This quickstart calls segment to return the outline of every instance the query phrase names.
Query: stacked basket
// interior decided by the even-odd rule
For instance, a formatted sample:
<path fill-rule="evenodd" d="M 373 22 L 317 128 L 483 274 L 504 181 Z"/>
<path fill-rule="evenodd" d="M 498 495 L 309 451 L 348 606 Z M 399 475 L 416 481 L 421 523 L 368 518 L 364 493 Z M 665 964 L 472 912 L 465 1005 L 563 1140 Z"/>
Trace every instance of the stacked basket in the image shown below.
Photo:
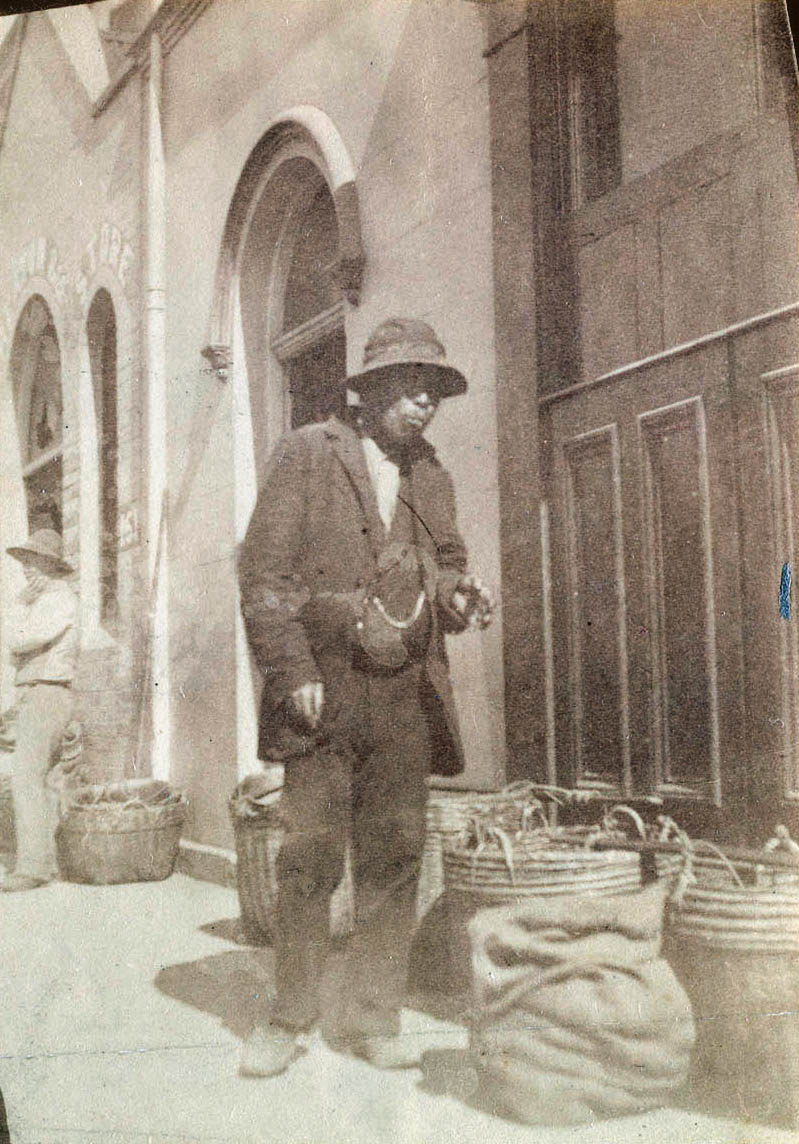
<path fill-rule="evenodd" d="M 428 797 L 426 831 L 417 895 L 417 919 L 422 920 L 443 893 L 445 886 L 444 854 L 468 830 L 469 824 L 475 815 L 492 815 L 502 820 L 509 815 L 518 817 L 518 802 L 521 790 L 526 790 L 529 784 L 516 784 L 499 791 L 473 791 L 433 790 Z"/>

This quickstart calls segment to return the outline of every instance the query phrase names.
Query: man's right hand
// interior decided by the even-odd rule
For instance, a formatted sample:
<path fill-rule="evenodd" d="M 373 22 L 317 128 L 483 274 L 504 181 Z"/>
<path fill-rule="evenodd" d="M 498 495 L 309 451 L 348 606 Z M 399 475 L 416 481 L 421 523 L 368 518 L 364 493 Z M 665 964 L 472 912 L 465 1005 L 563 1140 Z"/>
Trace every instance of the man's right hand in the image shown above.
<path fill-rule="evenodd" d="M 295 690 L 291 696 L 291 702 L 295 712 L 307 725 L 312 730 L 316 729 L 320 721 L 324 704 L 324 685 L 320 682 L 308 682 Z"/>

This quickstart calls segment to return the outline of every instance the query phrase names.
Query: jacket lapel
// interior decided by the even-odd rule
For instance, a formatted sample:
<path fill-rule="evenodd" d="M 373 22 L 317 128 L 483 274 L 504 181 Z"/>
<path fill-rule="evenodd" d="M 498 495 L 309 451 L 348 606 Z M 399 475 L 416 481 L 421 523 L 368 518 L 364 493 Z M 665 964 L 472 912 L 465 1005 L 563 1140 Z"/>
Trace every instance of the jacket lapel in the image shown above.
<path fill-rule="evenodd" d="M 364 514 L 365 524 L 370 544 L 376 558 L 385 544 L 385 530 L 379 514 L 376 496 L 369 474 L 363 448 L 359 437 L 354 431 L 336 418 L 332 416 L 325 425 L 325 430 L 333 445 L 334 450 L 354 489 Z"/>

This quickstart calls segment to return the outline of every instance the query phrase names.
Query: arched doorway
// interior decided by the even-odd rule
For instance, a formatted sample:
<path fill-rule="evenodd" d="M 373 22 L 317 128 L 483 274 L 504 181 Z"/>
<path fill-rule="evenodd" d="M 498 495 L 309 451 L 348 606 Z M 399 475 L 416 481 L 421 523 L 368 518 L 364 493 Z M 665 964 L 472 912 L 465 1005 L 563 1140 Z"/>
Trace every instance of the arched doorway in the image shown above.
<path fill-rule="evenodd" d="M 363 264 L 357 195 L 352 164 L 334 124 L 318 109 L 300 106 L 280 117 L 266 132 L 246 162 L 230 205 L 220 255 L 208 346 L 203 352 L 216 368 L 232 369 L 235 524 L 236 541 L 243 539 L 255 501 L 258 479 L 278 438 L 287 430 L 346 410 L 346 308 L 358 302 Z M 243 776 L 257 768 L 257 714 L 261 679 L 251 663 L 241 615 L 236 599 L 236 700 L 238 773 Z"/>
<path fill-rule="evenodd" d="M 29 529 L 51 528 L 61 533 L 63 526 L 63 408 L 60 346 L 51 312 L 43 297 L 34 294 L 26 303 L 16 327 L 10 357 L 10 373 L 20 448 L 23 480 Z"/>

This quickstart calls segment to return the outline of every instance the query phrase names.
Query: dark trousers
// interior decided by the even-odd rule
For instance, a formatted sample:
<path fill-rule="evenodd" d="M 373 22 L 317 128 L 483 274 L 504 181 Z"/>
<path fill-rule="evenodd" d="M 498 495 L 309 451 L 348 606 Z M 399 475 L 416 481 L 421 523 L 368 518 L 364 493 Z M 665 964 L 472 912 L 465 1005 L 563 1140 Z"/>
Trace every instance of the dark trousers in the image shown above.
<path fill-rule="evenodd" d="M 417 662 L 394 674 L 355 673 L 347 681 L 346 717 L 339 720 L 330 748 L 287 761 L 281 808 L 285 837 L 278 860 L 278 937 L 276 945 L 277 998 L 272 1020 L 291 1029 L 308 1029 L 319 1017 L 319 988 L 329 948 L 329 916 L 331 896 L 342 877 L 347 836 L 351 837 L 355 888 L 356 930 L 347 947 L 346 1014 L 336 1031 L 341 1037 L 397 1033 L 415 921 L 415 896 L 425 832 L 426 778 L 430 768 L 431 742 L 421 691 L 424 686 L 423 666 Z M 328 690 L 328 702 L 335 703 L 339 688 L 334 684 Z"/>

